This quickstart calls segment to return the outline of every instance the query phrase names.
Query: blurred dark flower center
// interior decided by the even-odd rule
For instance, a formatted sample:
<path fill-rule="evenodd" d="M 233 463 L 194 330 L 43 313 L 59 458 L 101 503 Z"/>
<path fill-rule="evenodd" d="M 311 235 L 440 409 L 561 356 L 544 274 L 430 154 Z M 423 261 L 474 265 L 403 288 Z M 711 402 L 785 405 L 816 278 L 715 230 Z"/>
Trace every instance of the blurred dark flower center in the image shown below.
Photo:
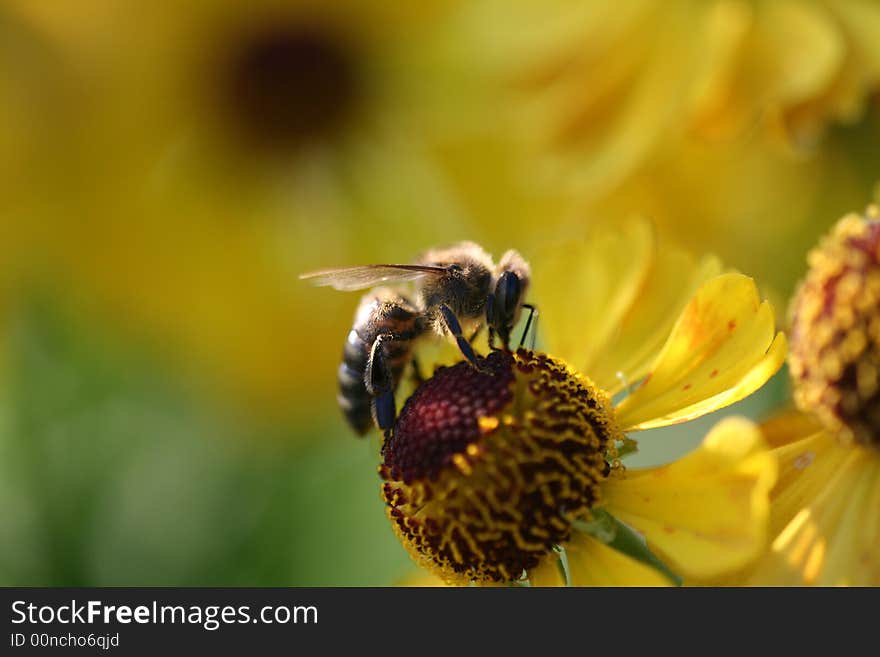
<path fill-rule="evenodd" d="M 358 101 L 358 81 L 355 56 L 339 34 L 300 25 L 270 27 L 257 32 L 243 42 L 232 58 L 227 91 L 230 109 L 248 136 L 264 145 L 294 148 L 304 143 L 331 137 L 344 127 Z"/>

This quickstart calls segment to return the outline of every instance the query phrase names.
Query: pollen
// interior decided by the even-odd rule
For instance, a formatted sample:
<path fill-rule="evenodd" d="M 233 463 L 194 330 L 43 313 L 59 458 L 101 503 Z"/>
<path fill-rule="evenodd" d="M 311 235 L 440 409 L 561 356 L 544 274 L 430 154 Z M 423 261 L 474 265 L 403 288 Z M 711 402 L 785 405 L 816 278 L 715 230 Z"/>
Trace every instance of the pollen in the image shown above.
<path fill-rule="evenodd" d="M 816 413 L 821 421 L 845 442 L 853 441 L 880 448 L 880 208 L 871 205 L 864 215 L 851 214 L 843 218 L 809 255 L 809 271 L 794 299 L 791 310 L 791 343 L 790 366 L 796 402 L 801 409 Z"/>
<path fill-rule="evenodd" d="M 498 427 L 500 422 L 497 417 L 487 417 L 483 416 L 478 418 L 478 426 L 482 434 L 483 433 L 489 433 L 493 431 Z M 474 445 L 469 445 L 469 448 L 474 447 Z"/>
<path fill-rule="evenodd" d="M 452 584 L 509 582 L 517 580 L 570 535 L 572 521 L 586 518 L 599 499 L 599 486 L 611 469 L 608 460 L 622 434 L 616 424 L 608 395 L 559 361 L 542 353 L 520 350 L 514 354 L 497 350 L 481 361 L 479 370 L 466 363 L 438 369 L 406 402 L 383 449 L 383 494 L 393 528 L 416 561 Z"/>

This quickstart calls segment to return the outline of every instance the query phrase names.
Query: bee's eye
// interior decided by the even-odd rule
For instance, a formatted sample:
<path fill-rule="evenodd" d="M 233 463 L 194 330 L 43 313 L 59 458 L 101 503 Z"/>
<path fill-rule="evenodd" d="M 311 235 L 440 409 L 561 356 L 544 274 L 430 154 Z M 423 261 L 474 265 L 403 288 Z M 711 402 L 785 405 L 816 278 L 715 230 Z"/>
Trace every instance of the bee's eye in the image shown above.
<path fill-rule="evenodd" d="M 501 321 L 507 323 L 512 323 L 522 291 L 521 281 L 513 272 L 507 271 L 500 276 L 495 289 L 496 302 L 498 303 L 498 316 Z"/>
<path fill-rule="evenodd" d="M 452 273 L 460 273 L 463 271 L 463 267 L 458 264 L 454 263 L 447 266 L 447 270 Z"/>

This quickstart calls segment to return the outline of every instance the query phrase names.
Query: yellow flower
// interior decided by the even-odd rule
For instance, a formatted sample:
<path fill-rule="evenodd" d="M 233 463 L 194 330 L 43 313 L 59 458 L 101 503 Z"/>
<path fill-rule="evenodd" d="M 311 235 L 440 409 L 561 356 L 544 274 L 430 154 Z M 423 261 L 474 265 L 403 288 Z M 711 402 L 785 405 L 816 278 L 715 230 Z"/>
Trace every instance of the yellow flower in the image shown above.
<path fill-rule="evenodd" d="M 512 353 L 497 350 L 481 361 L 482 372 L 465 363 L 439 369 L 406 402 L 382 451 L 383 494 L 394 529 L 415 560 L 449 583 L 503 583 L 527 578 L 534 585 L 666 584 L 670 582 L 644 544 L 685 577 L 709 577 L 741 568 L 758 554 L 765 541 L 769 491 L 775 480 L 775 464 L 752 423 L 734 418 L 724 421 L 695 451 L 668 465 L 625 471 L 618 456 L 635 445 L 628 433 L 687 421 L 723 407 L 752 393 L 777 371 L 785 358 L 786 338 L 775 332 L 772 308 L 759 298 L 753 280 L 734 272 L 722 273 L 716 259 L 697 261 L 675 248 L 657 249 L 651 229 L 644 222 L 631 222 L 619 231 L 597 228 L 581 242 L 551 249 L 533 261 L 535 299 L 553 356 L 525 349 Z"/>
<path fill-rule="evenodd" d="M 779 460 L 779 480 L 772 493 L 771 540 L 766 556 L 744 580 L 754 584 L 835 585 L 880 585 L 880 417 L 880 228 L 880 209 L 873 206 L 862 216 L 854 214 L 844 217 L 809 255 L 810 269 L 793 302 L 790 365 L 796 403 L 801 411 L 785 413 L 764 425 L 763 429 Z"/>
<path fill-rule="evenodd" d="M 614 4 L 568 0 L 511 4 L 483 1 L 467 23 L 474 25 L 474 38 L 494 76 L 516 84 L 514 108 L 523 124 L 519 132 L 545 153 L 548 172 L 565 177 L 578 190 L 603 191 L 621 182 L 661 148 L 688 136 L 711 141 L 747 138 L 755 129 L 792 149 L 813 146 L 830 123 L 859 120 L 871 95 L 880 84 L 880 6 L 870 0 L 781 0 L 773 3 L 748 0 L 641 1 Z M 493 29 L 480 29 L 488 21 Z"/>
<path fill-rule="evenodd" d="M 334 333 L 335 317 L 351 313 L 351 299 L 310 289 L 296 280 L 296 273 L 323 266 L 405 258 L 429 244 L 466 234 L 429 152 L 435 123 L 456 97 L 432 86 L 434 23 L 446 2 L 376 4 L 362 0 L 335 2 L 269 0 L 178 3 L 162 7 L 136 0 L 87 0 L 74 4 L 10 1 L 7 9 L 55 55 L 45 62 L 21 48 L 2 64 L 34 84 L 58 77 L 68 96 L 37 96 L 39 112 L 15 114 L 26 128 L 37 119 L 47 145 L 27 162 L 28 187 L 23 193 L 13 177 L 0 182 L 16 189 L 15 212 L 3 216 L 28 236 L 17 257 L 45 288 L 54 286 L 67 304 L 90 320 L 109 318 L 161 348 L 162 353 L 230 396 L 283 412 L 308 413 L 307 398 L 332 380 L 344 336 Z M 13 173 L 23 169 L 13 155 L 24 132 L 0 125 L 0 141 Z M 17 105 L 4 102 L 0 117 Z"/>

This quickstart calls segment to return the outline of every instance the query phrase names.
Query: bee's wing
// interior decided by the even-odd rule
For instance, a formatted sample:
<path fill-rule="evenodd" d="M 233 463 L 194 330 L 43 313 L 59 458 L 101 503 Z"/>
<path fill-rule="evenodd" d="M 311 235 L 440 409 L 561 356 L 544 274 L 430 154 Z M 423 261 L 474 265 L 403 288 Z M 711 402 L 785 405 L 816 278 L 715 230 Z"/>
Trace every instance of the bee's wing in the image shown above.
<path fill-rule="evenodd" d="M 351 291 L 369 288 L 382 283 L 392 283 L 412 281 L 427 276 L 438 276 L 443 274 L 448 270 L 444 267 L 421 265 L 384 264 L 378 265 L 355 266 L 320 270 L 299 275 L 299 279 L 310 280 L 315 286 L 331 286 L 335 289 L 343 291 Z"/>

